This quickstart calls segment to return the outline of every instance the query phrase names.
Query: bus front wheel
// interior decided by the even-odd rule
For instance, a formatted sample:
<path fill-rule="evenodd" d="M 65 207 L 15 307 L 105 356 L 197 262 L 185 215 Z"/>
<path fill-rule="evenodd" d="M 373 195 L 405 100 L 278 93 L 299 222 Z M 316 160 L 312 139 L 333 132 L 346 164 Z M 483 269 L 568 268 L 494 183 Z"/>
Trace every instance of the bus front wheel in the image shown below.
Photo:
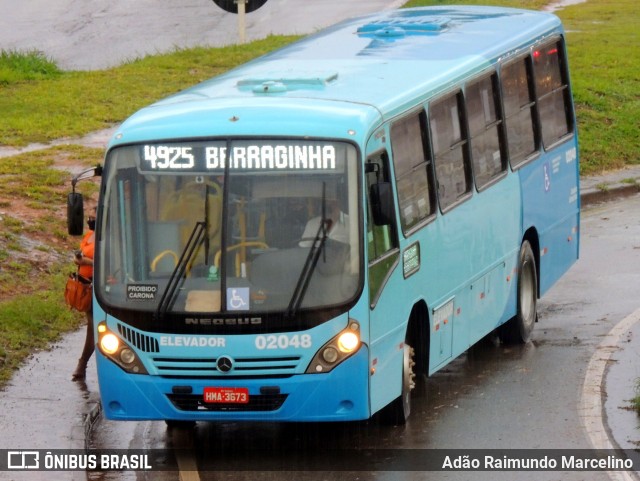
<path fill-rule="evenodd" d="M 517 290 L 517 311 L 516 316 L 511 319 L 501 327 L 499 334 L 502 342 L 510 344 L 519 343 L 526 343 L 529 339 L 535 323 L 537 320 L 537 272 L 535 258 L 529 241 L 524 241 L 520 250 L 518 269 Z"/>
<path fill-rule="evenodd" d="M 405 343 L 403 350 L 402 388 L 401 395 L 384 408 L 381 418 L 384 424 L 395 425 L 405 425 L 411 411 L 411 392 L 415 386 L 415 374 L 414 370 L 415 362 L 414 358 L 415 352 L 413 348 Z"/>

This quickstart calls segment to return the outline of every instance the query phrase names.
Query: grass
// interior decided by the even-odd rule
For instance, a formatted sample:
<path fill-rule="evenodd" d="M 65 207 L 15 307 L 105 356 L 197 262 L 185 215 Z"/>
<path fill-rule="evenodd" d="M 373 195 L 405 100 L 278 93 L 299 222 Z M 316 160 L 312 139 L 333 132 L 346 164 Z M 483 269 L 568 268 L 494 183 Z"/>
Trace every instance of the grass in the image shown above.
<path fill-rule="evenodd" d="M 45 347 L 63 333 L 77 326 L 82 315 L 68 311 L 61 298 L 66 274 L 73 267 L 67 257 L 78 241 L 67 236 L 64 215 L 70 174 L 58 168 L 66 166 L 89 166 L 101 161 L 103 151 L 70 145 L 0 159 L 0 387 L 29 352 Z M 117 124 L 141 107 L 291 42 L 299 37 L 271 36 L 252 43 L 221 48 L 193 48 L 139 59 L 111 69 L 86 72 L 62 71 L 40 51 L 0 51 L 0 145 L 17 146 L 82 135 Z M 637 123 L 640 116 L 640 79 L 637 75 L 640 13 L 634 0 L 591 0 L 557 12 L 565 23 L 579 127 L 583 175 L 639 162 L 640 143 L 637 133 Z M 412 0 L 406 6 L 461 4 L 488 4 L 536 9 L 548 4 L 551 0 Z M 86 195 L 95 198 L 98 185 L 85 182 L 78 187 Z"/>
<path fill-rule="evenodd" d="M 66 332 L 78 326 L 83 316 L 69 310 L 64 303 L 62 294 L 67 274 L 75 269 L 70 259 L 70 252 L 77 247 L 78 239 L 72 239 L 66 234 L 65 225 L 66 207 L 65 201 L 69 188 L 70 173 L 57 167 L 71 163 L 79 168 L 94 165 L 102 159 L 102 150 L 76 146 L 58 146 L 53 148 L 0 159 L 0 387 L 9 379 L 13 371 L 29 353 L 46 347 Z M 95 197 L 98 187 L 94 182 L 78 183 L 78 190 L 90 197 Z"/>
<path fill-rule="evenodd" d="M 6 51 L 2 50 L 0 53 L 0 86 L 4 86 L 21 82 L 35 80 L 51 79 L 57 77 L 62 73 L 54 61 L 46 57 L 42 52 L 35 50 L 31 50 L 24 52 L 13 50 Z"/>
<path fill-rule="evenodd" d="M 38 349 L 45 349 L 53 340 L 57 339 L 64 333 L 79 326 L 81 320 L 80 316 L 70 311 L 60 298 L 66 279 L 65 271 L 59 265 L 54 267 L 57 273 L 49 276 L 51 288 L 28 295 L 21 295 L 0 304 L 0 387 L 10 379 L 12 373 L 30 353 Z"/>
<path fill-rule="evenodd" d="M 154 101 L 228 70 L 251 59 L 289 43 L 297 37 L 271 36 L 265 39 L 246 44 L 217 48 L 194 48 L 186 50 L 177 50 L 169 54 L 153 56 L 133 61 L 119 67 L 106 70 L 82 72 L 62 72 L 44 79 L 29 80 L 17 74 L 14 81 L 3 86 L 3 93 L 0 97 L 0 110 L 3 114 L 0 123 L 0 145 L 22 146 L 36 142 L 46 142 L 63 137 L 72 137 L 109 127 L 120 122 L 140 108 Z"/>
<path fill-rule="evenodd" d="M 66 195 L 71 175 L 66 171 L 53 168 L 56 163 L 71 163 L 88 166 L 102 162 L 103 150 L 73 145 L 69 146 L 59 146 L 4 158 L 0 158 L 0 175 L 3 179 L 0 183 L 0 199 L 10 204 L 11 199 L 21 199 L 21 203 L 26 202 L 30 208 L 43 210 L 60 209 L 65 205 Z M 79 188 L 86 188 L 92 184 L 81 183 Z M 95 190 L 95 186 L 92 192 L 88 192 L 89 196 Z"/>
<path fill-rule="evenodd" d="M 406 3 L 405 7 L 433 6 L 452 5 L 460 4 L 461 5 L 490 5 L 508 7 L 524 8 L 527 9 L 538 10 L 552 2 L 549 0 L 413 0 Z"/>
<path fill-rule="evenodd" d="M 640 414 L 640 379 L 637 379 L 635 389 L 636 395 L 631 401 L 633 409 L 639 414 Z"/>
<path fill-rule="evenodd" d="M 640 11 L 635 0 L 597 0 L 565 9 L 560 14 L 568 31 L 569 54 L 572 71 L 573 89 L 578 118 L 581 152 L 581 165 L 583 173 L 594 173 L 639 163 L 640 141 L 637 134 L 640 115 L 640 77 L 637 73 L 637 66 L 640 61 L 640 35 L 637 26 L 640 21 Z"/>

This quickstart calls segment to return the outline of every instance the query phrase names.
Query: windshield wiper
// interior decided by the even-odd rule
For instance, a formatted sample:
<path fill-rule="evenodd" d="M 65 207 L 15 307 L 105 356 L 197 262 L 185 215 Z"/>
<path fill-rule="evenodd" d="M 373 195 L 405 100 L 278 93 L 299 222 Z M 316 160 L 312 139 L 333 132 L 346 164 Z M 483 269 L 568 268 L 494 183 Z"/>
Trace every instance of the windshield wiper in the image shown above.
<path fill-rule="evenodd" d="M 202 221 L 198 221 L 194 226 L 187 243 L 182 251 L 179 259 L 170 277 L 166 287 L 160 299 L 157 309 L 156 314 L 159 318 L 165 315 L 175 300 L 175 294 L 186 271 L 188 265 L 197 249 L 203 241 L 205 237 L 206 227 L 206 223 Z"/>
<path fill-rule="evenodd" d="M 322 212 L 320 224 L 317 232 L 312 242 L 310 249 L 295 287 L 291 300 L 287 309 L 287 316 L 292 319 L 297 312 L 303 300 L 309 285 L 311 278 L 328 237 L 328 230 L 330 222 L 326 215 L 326 183 L 323 182 L 322 199 Z"/>

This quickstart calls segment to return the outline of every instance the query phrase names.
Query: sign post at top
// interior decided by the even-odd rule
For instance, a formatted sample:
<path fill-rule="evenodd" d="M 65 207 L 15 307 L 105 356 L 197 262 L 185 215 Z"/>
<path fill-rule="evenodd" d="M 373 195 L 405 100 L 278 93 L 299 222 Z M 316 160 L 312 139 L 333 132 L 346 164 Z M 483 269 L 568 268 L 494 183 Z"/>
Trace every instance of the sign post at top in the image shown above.
<path fill-rule="evenodd" d="M 238 20 L 239 42 L 242 43 L 246 43 L 246 33 L 245 14 L 253 12 L 265 4 L 268 0 L 213 0 L 215 4 L 224 10 L 230 13 L 238 14 Z"/>

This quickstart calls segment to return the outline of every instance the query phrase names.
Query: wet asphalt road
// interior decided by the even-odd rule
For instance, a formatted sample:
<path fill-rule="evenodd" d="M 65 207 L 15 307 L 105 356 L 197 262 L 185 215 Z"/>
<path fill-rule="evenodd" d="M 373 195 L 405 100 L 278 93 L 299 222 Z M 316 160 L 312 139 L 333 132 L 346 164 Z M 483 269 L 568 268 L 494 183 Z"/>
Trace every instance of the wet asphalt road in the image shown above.
<path fill-rule="evenodd" d="M 579 407 L 587 364 L 605 335 L 621 320 L 640 307 L 640 194 L 591 208 L 583 212 L 581 259 L 540 302 L 540 319 L 529 345 L 512 347 L 485 345 L 457 358 L 448 367 L 419 385 L 411 418 L 406 428 L 381 426 L 374 421 L 350 424 L 285 424 L 199 423 L 193 432 L 169 431 L 162 422 L 120 423 L 100 420 L 87 440 L 90 447 L 106 449 L 147 448 L 186 449 L 187 461 L 204 460 L 223 449 L 230 453 L 234 471 L 201 470 L 200 480 L 283 480 L 456 480 L 609 481 L 607 473 L 549 472 L 472 473 L 416 472 L 266 472 L 242 471 L 268 459 L 286 460 L 293 456 L 309 456 L 312 462 L 315 450 L 329 447 L 414 449 L 433 448 L 479 449 L 484 448 L 590 448 L 589 439 L 581 423 Z M 82 448 L 85 440 L 84 417 L 96 402 L 98 389 L 92 359 L 87 384 L 75 384 L 69 380 L 84 334 L 78 330 L 48 351 L 33 356 L 0 395 L 0 448 L 49 449 Z M 640 328 L 638 324 L 626 334 L 614 355 L 606 379 L 605 421 L 619 445 L 634 448 L 640 439 L 638 416 L 624 408 L 633 394 L 633 384 L 638 375 L 638 339 Z M 0 480 L 85 480 L 83 472 L 35 472 L 23 474 L 0 472 Z M 91 480 L 178 480 L 179 472 L 128 473 L 91 474 Z M 164 462 L 176 465 L 172 456 Z M 335 461 L 350 463 L 347 457 Z"/>
<path fill-rule="evenodd" d="M 453 448 L 462 449 L 502 448 L 552 449 L 586 449 L 592 447 L 581 421 L 579 409 L 586 368 L 602 338 L 620 321 L 640 306 L 637 287 L 640 283 L 640 194 L 627 199 L 591 208 L 583 212 L 581 258 L 571 270 L 540 302 L 540 318 L 533 335 L 533 341 L 525 346 L 500 346 L 485 344 L 458 358 L 445 369 L 418 385 L 410 421 L 406 427 L 384 427 L 373 421 L 350 424 L 316 424 L 304 425 L 242 423 L 198 424 L 193 432 L 168 431 L 162 422 L 124 423 L 102 421 L 95 430 L 91 441 L 93 447 L 189 448 L 192 456 L 204 460 L 221 450 L 232 453 L 234 471 L 202 471 L 201 480 L 256 480 L 256 471 L 242 472 L 267 458 L 285 461 L 293 456 L 313 456 L 314 452 L 327 447 L 393 449 Z M 618 443 L 627 448 L 634 447 L 640 436 L 637 414 L 621 408 L 633 395 L 633 381 L 638 375 L 637 350 L 633 348 L 633 336 L 640 334 L 637 328 L 626 335 L 624 348 L 614 352 L 613 363 L 632 357 L 622 371 L 610 370 L 611 380 L 605 387 L 614 403 L 606 407 L 607 424 L 626 426 L 626 433 L 616 432 Z M 260 472 L 260 479 L 336 480 L 340 479 L 379 480 L 468 480 L 470 473 L 418 472 L 276 472 Z M 526 472 L 510 473 L 480 472 L 473 474 L 473 480 L 597 481 L 610 479 L 605 472 Z M 176 479 L 176 473 L 166 473 L 161 479 Z"/>
<path fill-rule="evenodd" d="M 107 2 L 96 0 L 30 0 L 26 1 L 0 0 L 0 50 L 40 50 L 53 59 L 65 70 L 93 70 L 115 66 L 128 59 L 195 46 L 221 46 L 239 42 L 237 16 L 223 11 L 210 0 L 112 0 Z M 405 0 L 316 0 L 312 1 L 290 0 L 269 0 L 263 7 L 246 16 L 247 40 L 263 38 L 271 34 L 308 34 L 348 17 L 374 12 L 403 4 Z"/>
<path fill-rule="evenodd" d="M 581 261 L 540 301 L 540 318 L 531 343 L 523 347 L 484 346 L 455 360 L 448 368 L 419 385 L 410 422 L 405 428 L 389 428 L 370 422 L 345 425 L 199 424 L 192 434 L 167 431 L 163 422 L 126 423 L 100 421 L 88 442 L 94 448 L 189 448 L 195 458 L 223 448 L 232 450 L 241 467 L 251 468 L 256 448 L 260 456 L 287 456 L 286 452 L 338 446 L 362 448 L 589 448 L 589 441 L 582 426 L 578 410 L 587 363 L 603 337 L 619 321 L 640 306 L 640 196 L 587 210 L 583 215 Z M 234 43 L 237 38 L 235 17 L 223 13 L 208 0 L 189 0 L 179 3 L 162 0 L 116 0 L 108 3 L 91 0 L 60 0 L 56 2 L 0 0 L 0 48 L 36 48 L 45 51 L 67 69 L 96 69 L 118 64 L 122 59 L 192 45 Z M 68 381 L 84 334 L 77 331 L 51 350 L 34 356 L 0 395 L 0 448 L 83 448 L 85 439 L 84 417 L 98 399 L 92 360 L 88 382 L 81 386 Z M 313 13 L 295 11 L 295 0 L 270 0 L 265 7 L 248 17 L 249 39 L 273 33 L 306 33 L 334 21 L 336 12 L 343 16 L 377 10 L 394 2 L 318 0 Z M 640 436 L 637 414 L 623 409 L 633 394 L 632 380 L 640 376 L 637 349 L 640 330 L 636 325 L 615 355 L 606 379 L 606 420 L 622 447 L 636 446 Z M 289 473 L 261 473 L 260 479 L 467 480 L 468 473 L 345 472 Z M 533 473 L 474 473 L 473 480 L 607 480 L 606 473 Z M 125 472 L 91 477 L 95 479 L 178 479 L 178 472 L 139 474 Z M 37 473 L 22 476 L 0 472 L 0 479 L 85 479 L 84 473 Z M 256 472 L 230 472 L 202 471 L 200 479 L 257 480 Z M 323 16 L 327 8 L 333 13 L 331 19 Z"/>

